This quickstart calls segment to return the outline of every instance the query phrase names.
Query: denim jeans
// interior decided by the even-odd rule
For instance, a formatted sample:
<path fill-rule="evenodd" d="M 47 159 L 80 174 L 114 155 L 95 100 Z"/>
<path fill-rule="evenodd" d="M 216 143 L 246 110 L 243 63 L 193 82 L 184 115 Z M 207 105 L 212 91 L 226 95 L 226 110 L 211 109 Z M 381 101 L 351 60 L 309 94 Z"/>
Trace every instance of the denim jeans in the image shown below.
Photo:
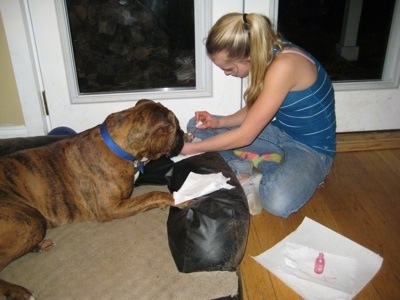
<path fill-rule="evenodd" d="M 245 147 L 238 149 L 259 154 L 272 153 L 276 153 L 280 154 L 282 158 L 280 163 L 265 160 L 260 162 L 258 166 L 258 170 L 262 175 L 259 191 L 262 205 L 264 209 L 274 215 L 286 218 L 292 213 L 300 209 L 312 196 L 316 190 L 323 182 L 329 172 L 332 165 L 333 158 L 316 151 L 310 147 L 295 140 L 273 125 L 268 124 L 253 143 Z M 223 158 L 229 165 L 236 174 L 242 173 L 253 174 L 253 165 L 251 161 L 240 158 L 234 154 L 233 150 L 225 150 L 219 152 Z M 223 129 L 209 130 L 197 130 L 195 135 L 200 139 L 205 139 L 231 129 L 228 127 Z M 187 128 L 188 132 L 192 132 L 195 127 L 195 121 L 193 117 L 188 123 Z"/>

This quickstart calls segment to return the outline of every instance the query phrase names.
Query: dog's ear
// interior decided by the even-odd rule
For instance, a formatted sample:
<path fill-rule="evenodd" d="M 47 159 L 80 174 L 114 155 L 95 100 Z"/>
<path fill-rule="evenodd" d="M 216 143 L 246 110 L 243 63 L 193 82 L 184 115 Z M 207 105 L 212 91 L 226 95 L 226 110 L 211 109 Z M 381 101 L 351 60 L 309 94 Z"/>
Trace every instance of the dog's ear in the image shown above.
<path fill-rule="evenodd" d="M 173 112 L 169 110 L 161 104 L 147 99 L 141 99 L 134 107 L 110 116 L 107 121 L 110 135 L 119 146 L 126 151 L 133 154 L 139 160 L 145 157 L 151 160 L 158 159 L 161 155 L 170 154 L 172 150 L 179 147 L 183 148 L 183 132 L 179 126 L 179 122 Z"/>
<path fill-rule="evenodd" d="M 145 104 L 145 103 L 154 102 L 154 101 L 147 99 L 142 99 L 138 101 L 135 105 L 135 107 Z"/>
<path fill-rule="evenodd" d="M 159 126 L 156 127 L 152 133 L 153 137 L 155 138 L 159 137 L 158 138 L 165 136 L 171 136 L 175 131 L 175 126 L 171 125 L 173 124 L 169 122 L 167 123 L 160 123 Z"/>
<path fill-rule="evenodd" d="M 163 118 L 158 117 L 154 119 L 153 125 L 149 129 L 148 135 L 144 138 L 146 142 L 142 141 L 140 149 L 137 154 L 137 157 L 146 157 L 152 160 L 157 159 L 162 155 L 170 154 L 173 149 L 179 147 L 179 149 L 174 152 L 174 156 L 176 151 L 180 151 L 183 146 L 179 141 L 182 140 L 183 142 L 183 131 L 180 130 L 179 123 L 174 114 L 170 111 L 166 114 L 164 114 Z"/>
<path fill-rule="evenodd" d="M 154 126 L 151 134 L 151 138 L 147 139 L 148 140 L 147 149 L 144 151 L 147 151 L 146 157 L 152 157 L 154 160 L 154 156 L 158 156 L 161 153 L 166 154 L 164 153 L 169 153 L 172 147 L 175 137 L 176 139 L 175 131 L 175 127 L 169 122 L 161 122 Z"/>

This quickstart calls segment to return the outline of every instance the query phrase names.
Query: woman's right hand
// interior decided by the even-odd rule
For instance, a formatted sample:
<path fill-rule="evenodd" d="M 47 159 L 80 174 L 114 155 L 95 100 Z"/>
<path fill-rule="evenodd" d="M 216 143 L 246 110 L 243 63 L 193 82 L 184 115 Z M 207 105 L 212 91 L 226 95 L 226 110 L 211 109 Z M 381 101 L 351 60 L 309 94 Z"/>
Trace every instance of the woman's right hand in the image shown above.
<path fill-rule="evenodd" d="M 215 117 L 206 111 L 196 111 L 195 114 L 196 124 L 200 122 L 203 123 L 196 126 L 196 127 L 203 130 L 206 129 L 215 129 L 219 128 L 219 119 Z"/>

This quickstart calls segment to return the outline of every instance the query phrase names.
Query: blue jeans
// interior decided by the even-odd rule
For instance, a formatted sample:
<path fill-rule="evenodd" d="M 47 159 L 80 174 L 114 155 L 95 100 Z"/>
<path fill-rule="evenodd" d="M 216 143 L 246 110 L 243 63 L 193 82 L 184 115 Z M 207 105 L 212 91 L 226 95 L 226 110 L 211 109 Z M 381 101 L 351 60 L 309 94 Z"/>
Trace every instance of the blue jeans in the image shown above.
<path fill-rule="evenodd" d="M 264 128 L 255 141 L 251 145 L 238 149 L 259 154 L 272 153 L 276 153 L 280 154 L 282 158 L 279 164 L 273 161 L 261 161 L 258 166 L 258 170 L 262 175 L 259 192 L 262 205 L 264 209 L 274 215 L 286 218 L 292 213 L 300 209 L 312 196 L 316 190 L 323 182 L 331 168 L 333 159 L 328 156 L 318 152 L 308 146 L 293 139 L 275 126 L 270 124 Z M 219 152 L 223 158 L 229 165 L 236 174 L 242 173 L 249 174 L 253 174 L 253 163 L 248 160 L 242 159 L 235 155 L 232 150 L 225 150 Z M 200 139 L 205 139 L 231 129 L 228 128 L 213 130 L 197 130 L 195 135 Z M 187 128 L 188 132 L 192 132 L 195 127 L 195 121 L 193 117 L 188 123 Z"/>

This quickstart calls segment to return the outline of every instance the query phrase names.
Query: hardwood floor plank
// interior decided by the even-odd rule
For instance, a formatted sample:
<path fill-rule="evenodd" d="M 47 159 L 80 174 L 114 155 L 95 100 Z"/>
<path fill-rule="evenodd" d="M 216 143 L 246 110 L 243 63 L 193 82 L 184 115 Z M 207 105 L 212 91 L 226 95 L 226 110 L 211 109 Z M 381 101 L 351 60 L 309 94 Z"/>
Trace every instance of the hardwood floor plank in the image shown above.
<path fill-rule="evenodd" d="M 400 149 L 395 149 L 397 150 L 389 151 L 382 151 L 372 152 L 380 158 L 387 168 L 391 170 L 399 176 L 400 176 Z"/>
<path fill-rule="evenodd" d="M 244 296 L 243 299 L 264 299 L 275 299 L 274 289 L 272 285 L 269 272 L 266 270 L 257 262 L 251 257 L 257 255 L 262 252 L 262 250 L 259 241 L 258 234 L 259 230 L 255 226 L 257 225 L 253 221 L 253 217 L 251 217 L 250 230 L 248 238 L 246 251 L 243 259 L 240 265 L 247 270 L 252 275 L 244 281 L 240 275 L 241 284 L 241 288 Z M 254 216 L 257 218 L 260 216 Z"/>
<path fill-rule="evenodd" d="M 383 265 L 376 275 L 357 295 L 354 299 L 400 299 L 400 149 L 356 152 L 346 152 L 338 153 L 331 172 L 328 176 L 323 186 L 318 189 L 310 201 L 297 212 L 286 219 L 278 218 L 264 211 L 260 215 L 251 217 L 251 227 L 246 254 L 257 255 L 272 247 L 297 228 L 306 216 L 367 248 L 383 257 Z M 247 256 L 240 267 L 241 280 L 246 289 L 243 293 L 243 299 L 302 299 L 275 276 Z"/>
<path fill-rule="evenodd" d="M 389 130 L 385 131 L 361 132 L 339 133 L 337 135 L 337 152 L 362 151 L 370 150 L 391 149 L 396 149 L 400 148 L 400 130 Z"/>
<path fill-rule="evenodd" d="M 382 266 L 380 270 L 372 280 L 369 285 L 371 285 L 374 287 L 380 298 L 374 298 L 377 299 L 400 299 L 400 288 L 399 265 L 399 261 L 392 258 L 393 253 L 394 252 L 384 248 L 385 252 L 383 255 L 384 258 Z M 361 298 L 364 294 L 362 290 L 356 299 L 367 299 L 369 298 Z"/>

